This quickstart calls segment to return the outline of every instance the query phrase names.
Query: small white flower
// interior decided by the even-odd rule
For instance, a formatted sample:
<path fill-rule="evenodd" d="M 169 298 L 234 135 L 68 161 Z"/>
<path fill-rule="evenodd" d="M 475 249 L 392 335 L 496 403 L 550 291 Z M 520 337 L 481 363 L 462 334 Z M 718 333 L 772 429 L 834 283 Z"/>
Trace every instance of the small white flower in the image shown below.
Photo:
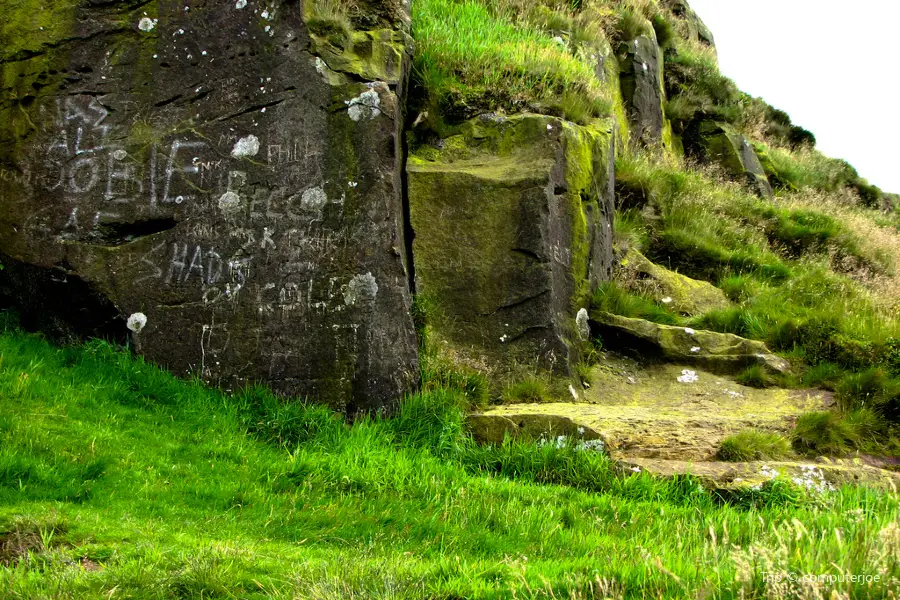
<path fill-rule="evenodd" d="M 686 334 L 691 335 L 695 335 L 696 333 L 696 331 L 694 329 L 690 328 L 685 328 L 684 331 Z"/>
<path fill-rule="evenodd" d="M 693 353 L 697 353 L 701 351 L 701 348 L 696 346 L 691 348 L 691 352 Z"/>
<path fill-rule="evenodd" d="M 638 466 L 634 466 L 630 468 L 631 471 L 637 473 L 641 473 L 641 468 Z"/>
<path fill-rule="evenodd" d="M 673 301 L 674 300 L 670 297 L 665 297 L 660 301 L 664 304 L 671 304 Z"/>
<path fill-rule="evenodd" d="M 139 333 L 147 324 L 147 318 L 145 314 L 141 312 L 137 312 L 129 316 L 126 324 L 128 329 L 135 333 Z"/>

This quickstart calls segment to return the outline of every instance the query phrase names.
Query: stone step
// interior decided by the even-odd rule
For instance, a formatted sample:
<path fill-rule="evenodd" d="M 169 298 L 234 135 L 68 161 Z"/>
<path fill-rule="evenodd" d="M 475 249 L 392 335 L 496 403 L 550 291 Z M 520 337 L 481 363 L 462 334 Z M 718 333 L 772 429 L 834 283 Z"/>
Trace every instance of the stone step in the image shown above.
<path fill-rule="evenodd" d="M 672 477 L 678 475 L 690 475 L 699 479 L 707 489 L 736 490 L 758 487 L 776 477 L 786 477 L 798 485 L 817 491 L 829 491 L 844 485 L 866 485 L 896 492 L 900 484 L 900 473 L 869 464 L 862 459 L 831 459 L 823 458 L 807 461 L 731 462 L 670 460 L 646 458 L 631 458 L 617 461 L 622 471 L 647 472 L 660 477 Z"/>
<path fill-rule="evenodd" d="M 592 370 L 584 402 L 560 402 L 544 404 L 520 404 L 497 406 L 470 417 L 470 424 L 477 439 L 491 443 L 501 442 L 504 435 L 532 437 L 574 435 L 582 429 L 589 435 L 602 438 L 612 458 L 631 458 L 635 457 L 705 461 L 714 460 L 720 444 L 728 436 L 752 428 L 788 433 L 800 415 L 807 412 L 827 409 L 835 403 L 829 392 L 810 390 L 757 389 L 740 385 L 724 377 L 703 370 L 692 370 L 693 378 L 683 381 L 684 365 L 654 365 L 642 367 L 625 360 L 611 358 Z"/>

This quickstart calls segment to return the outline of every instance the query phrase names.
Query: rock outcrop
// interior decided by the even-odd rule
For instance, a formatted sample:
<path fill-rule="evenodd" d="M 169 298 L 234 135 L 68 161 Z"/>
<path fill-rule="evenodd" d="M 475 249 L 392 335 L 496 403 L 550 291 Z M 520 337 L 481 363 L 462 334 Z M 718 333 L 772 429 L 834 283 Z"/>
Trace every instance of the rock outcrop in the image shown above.
<path fill-rule="evenodd" d="M 717 163 L 724 168 L 727 173 L 736 179 L 745 182 L 748 187 L 760 197 L 773 198 L 773 190 L 767 178 L 765 170 L 754 148 L 744 136 L 727 124 L 711 121 L 697 121 L 685 132 L 684 141 L 686 150 L 705 161 Z"/>
<path fill-rule="evenodd" d="M 734 373 L 758 364 L 771 373 L 784 373 L 789 371 L 790 365 L 784 360 L 772 354 L 762 342 L 744 339 L 735 335 L 654 323 L 646 320 L 629 318 L 594 310 L 590 315 L 593 332 L 600 337 L 606 348 L 651 359 L 655 358 L 695 365 L 719 373 Z"/>
<path fill-rule="evenodd" d="M 507 118 L 487 114 L 464 123 L 459 134 L 412 149 L 407 168 L 417 294 L 428 298 L 435 308 L 430 323 L 436 336 L 474 364 L 530 365 L 566 373 L 572 361 L 577 298 L 585 303 L 591 287 L 609 278 L 612 266 L 612 226 L 613 136 L 611 128 L 583 127 L 552 117 L 526 114 Z"/>
<path fill-rule="evenodd" d="M 665 94 L 663 84 L 663 65 L 661 53 L 655 39 L 643 35 L 631 41 L 620 45 L 618 50 L 620 69 L 619 77 L 622 97 L 627 108 L 631 129 L 631 139 L 650 146 L 662 143 L 665 124 L 665 117 L 663 109 Z"/>
<path fill-rule="evenodd" d="M 404 252 L 400 138 L 408 37 L 404 30 L 407 17 L 391 2 L 369 2 L 352 24 L 358 31 L 347 32 L 291 2 L 232 1 L 208 3 L 77 1 L 55 3 L 36 19 L 30 3 L 5 3 L 0 48 L 0 253 L 11 270 L 32 275 L 6 278 L 5 291 L 27 315 L 50 306 L 30 301 L 36 295 L 58 298 L 56 322 L 90 317 L 88 310 L 66 314 L 66 305 L 102 304 L 97 324 L 125 331 L 127 317 L 135 351 L 179 374 L 193 373 L 227 387 L 261 379 L 283 394 L 308 395 L 342 410 L 374 409 L 394 403 L 419 377 Z"/>

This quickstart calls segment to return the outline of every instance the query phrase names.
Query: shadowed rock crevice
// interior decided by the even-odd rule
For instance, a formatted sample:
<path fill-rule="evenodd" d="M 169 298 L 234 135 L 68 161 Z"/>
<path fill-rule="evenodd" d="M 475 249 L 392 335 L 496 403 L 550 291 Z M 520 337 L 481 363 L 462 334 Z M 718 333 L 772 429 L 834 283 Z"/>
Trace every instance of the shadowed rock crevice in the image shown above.
<path fill-rule="evenodd" d="M 129 222 L 112 222 L 100 223 L 93 232 L 92 237 L 88 242 L 109 246 L 117 246 L 129 243 L 139 238 L 153 235 L 173 229 L 177 226 L 177 221 L 170 217 L 163 217 Z"/>
<path fill-rule="evenodd" d="M 119 344 L 125 344 L 128 338 L 126 324 L 115 305 L 94 287 L 76 274 L 64 262 L 60 266 L 47 268 L 27 264 L 0 253 L 0 263 L 4 268 L 0 273 L 0 308 L 12 309 L 19 314 L 21 326 L 30 331 L 40 331 L 56 342 L 63 343 L 72 343 L 94 338 L 106 339 Z"/>

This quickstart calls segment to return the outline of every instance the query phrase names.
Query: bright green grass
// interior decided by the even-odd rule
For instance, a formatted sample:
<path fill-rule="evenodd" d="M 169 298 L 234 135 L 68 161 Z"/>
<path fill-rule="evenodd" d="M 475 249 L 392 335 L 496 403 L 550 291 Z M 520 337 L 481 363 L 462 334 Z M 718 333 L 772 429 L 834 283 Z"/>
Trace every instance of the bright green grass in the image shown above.
<path fill-rule="evenodd" d="M 416 42 L 414 75 L 427 92 L 434 110 L 445 109 L 454 114 L 460 107 L 483 110 L 538 110 L 562 115 L 579 122 L 610 114 L 610 96 L 597 79 L 591 63 L 572 54 L 549 34 L 522 21 L 516 22 L 476 0 L 413 0 L 412 5 L 413 31 Z"/>
<path fill-rule="evenodd" d="M 231 397 L 173 377 L 98 342 L 83 348 L 57 349 L 36 337 L 8 329 L 0 338 L 0 563 L 0 598 L 410 598 L 627 598 L 763 597 L 762 569 L 808 573 L 850 572 L 900 576 L 898 497 L 864 489 L 846 489 L 816 500 L 781 482 L 733 499 L 738 505 L 723 504 L 688 478 L 666 483 L 644 475 L 618 476 L 601 455 L 553 445 L 474 446 L 462 433 L 462 418 L 449 391 L 435 391 L 407 400 L 397 418 L 345 425 L 325 409 L 279 402 L 259 388 Z M 851 587 L 855 597 L 883 598 L 883 584 Z M 760 556 L 776 557 L 773 565 L 748 566 Z M 14 560 L 16 545 L 32 550 Z"/>

